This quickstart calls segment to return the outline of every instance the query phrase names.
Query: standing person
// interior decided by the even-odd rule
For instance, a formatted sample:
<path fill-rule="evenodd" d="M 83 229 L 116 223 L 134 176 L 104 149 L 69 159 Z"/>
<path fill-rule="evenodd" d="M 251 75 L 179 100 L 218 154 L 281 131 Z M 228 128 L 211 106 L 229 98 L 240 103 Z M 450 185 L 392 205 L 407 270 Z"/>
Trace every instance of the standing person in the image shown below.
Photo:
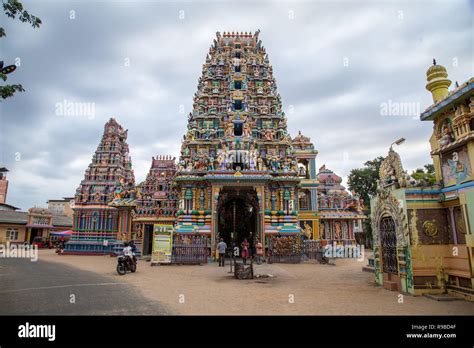
<path fill-rule="evenodd" d="M 249 243 L 245 237 L 241 245 L 242 249 L 242 255 L 243 263 L 246 264 L 247 257 L 248 259 L 249 257 Z"/>
<path fill-rule="evenodd" d="M 259 266 L 261 263 L 261 259 L 263 255 L 263 247 L 261 242 L 257 239 L 256 248 L 256 261 Z"/>
<path fill-rule="evenodd" d="M 226 243 L 224 242 L 222 238 L 220 238 L 220 241 L 217 246 L 219 254 L 219 267 L 224 267 L 225 265 L 225 254 L 227 247 Z"/>

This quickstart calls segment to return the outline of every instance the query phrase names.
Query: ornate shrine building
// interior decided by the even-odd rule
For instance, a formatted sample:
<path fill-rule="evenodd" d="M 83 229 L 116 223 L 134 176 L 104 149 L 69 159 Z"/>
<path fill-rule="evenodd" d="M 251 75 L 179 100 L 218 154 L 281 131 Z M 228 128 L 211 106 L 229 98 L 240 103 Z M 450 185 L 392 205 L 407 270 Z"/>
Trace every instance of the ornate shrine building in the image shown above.
<path fill-rule="evenodd" d="M 301 181 L 297 191 L 297 206 L 299 223 L 302 232 L 308 239 L 321 240 L 326 243 L 333 241 L 344 244 L 352 244 L 355 239 L 355 233 L 362 232 L 361 221 L 367 217 L 362 214 L 362 207 L 357 196 L 351 196 L 341 184 L 343 179 L 323 165 L 316 175 L 316 157 L 318 153 L 315 149 L 309 138 L 299 133 L 292 141 L 294 155 L 297 159 L 298 167 L 298 175 Z"/>
<path fill-rule="evenodd" d="M 361 222 L 365 217 L 362 212 L 363 205 L 358 196 L 354 196 L 349 194 L 342 184 L 341 186 L 342 178 L 327 168 L 323 165 L 318 171 L 317 178 L 319 184 L 318 189 L 319 233 L 318 238 L 324 240 L 332 240 L 341 241 L 347 244 L 355 240 L 355 233 L 362 232 Z"/>
<path fill-rule="evenodd" d="M 253 35 L 249 33 L 218 33 L 206 59 L 194 99 L 193 112 L 189 114 L 187 133 L 183 136 L 181 153 L 176 178 L 180 199 L 176 233 L 198 233 L 210 236 L 209 245 L 213 251 L 219 236 L 229 244 L 233 240 L 238 246 L 245 237 L 252 243 L 257 237 L 266 247 L 270 236 L 297 236 L 303 231 L 306 238 L 320 239 L 318 180 L 315 160 L 317 153 L 309 139 L 301 134 L 292 139 L 287 130 L 287 121 L 267 54 L 259 39 L 259 30 Z M 327 206 L 323 216 L 328 239 L 354 241 L 354 222 L 364 218 L 359 209 L 358 200 L 347 193 L 343 194 L 344 188 L 338 186 L 329 188 L 327 194 L 338 198 L 334 206 Z"/>
<path fill-rule="evenodd" d="M 127 131 L 112 118 L 104 125 L 104 133 L 91 162 L 85 172 L 84 177 L 76 191 L 74 207 L 73 229 L 74 233 L 70 240 L 66 245 L 65 253 L 103 252 L 103 240 L 115 240 L 124 238 L 131 229 L 130 213 L 125 209 L 118 209 L 110 204 L 116 197 L 126 197 L 134 186 L 135 182 L 127 141 Z"/>
<path fill-rule="evenodd" d="M 430 139 L 431 150 L 436 176 L 436 183 L 430 187 L 426 182 L 419 182 L 407 175 L 403 168 L 399 155 L 391 148 L 387 157 L 380 167 L 380 179 L 377 196 L 371 201 L 372 211 L 372 225 L 374 233 L 374 257 L 376 282 L 388 289 L 416 294 L 431 293 L 448 293 L 464 297 L 469 300 L 474 300 L 474 237 L 474 78 L 451 91 L 447 91 L 451 83 L 444 67 L 435 63 L 427 71 L 427 89 L 432 93 L 434 104 L 428 107 L 421 115 L 421 121 L 433 121 L 433 133 Z"/>
<path fill-rule="evenodd" d="M 299 228 L 295 203 L 297 186 L 299 182 L 296 158 L 292 151 L 292 140 L 287 131 L 286 119 L 267 54 L 259 39 L 259 31 L 253 34 L 247 33 L 217 33 L 217 37 L 207 56 L 194 98 L 193 112 L 189 115 L 187 132 L 183 138 L 176 180 L 180 199 L 176 230 L 177 233 L 198 233 L 210 236 L 210 249 L 214 250 L 218 236 L 224 238 L 228 244 L 234 239 L 239 246 L 244 237 L 251 243 L 256 236 L 265 244 L 266 237 L 272 234 L 298 234 Z"/>
<path fill-rule="evenodd" d="M 167 156 L 159 156 L 152 158 L 152 164 L 145 180 L 137 186 L 137 196 L 135 212 L 133 218 L 132 239 L 140 240 L 143 244 L 143 255 L 147 255 L 151 253 L 151 249 L 153 234 L 153 224 L 160 224 L 173 225 L 175 221 L 178 203 L 177 196 L 177 191 L 175 187 L 174 180 L 176 173 L 176 166 L 175 157 Z"/>

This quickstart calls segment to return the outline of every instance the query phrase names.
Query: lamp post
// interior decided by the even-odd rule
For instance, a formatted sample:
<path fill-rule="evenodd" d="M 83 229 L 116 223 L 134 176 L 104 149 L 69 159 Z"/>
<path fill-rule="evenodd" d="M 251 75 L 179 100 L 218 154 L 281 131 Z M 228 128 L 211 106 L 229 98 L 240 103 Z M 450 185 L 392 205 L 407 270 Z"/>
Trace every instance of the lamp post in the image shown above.
<path fill-rule="evenodd" d="M 390 149 L 390 150 L 394 150 L 392 148 L 394 144 L 396 145 L 400 145 L 405 142 L 406 139 L 402 137 L 403 138 L 400 138 L 392 143 L 391 142 Z"/>

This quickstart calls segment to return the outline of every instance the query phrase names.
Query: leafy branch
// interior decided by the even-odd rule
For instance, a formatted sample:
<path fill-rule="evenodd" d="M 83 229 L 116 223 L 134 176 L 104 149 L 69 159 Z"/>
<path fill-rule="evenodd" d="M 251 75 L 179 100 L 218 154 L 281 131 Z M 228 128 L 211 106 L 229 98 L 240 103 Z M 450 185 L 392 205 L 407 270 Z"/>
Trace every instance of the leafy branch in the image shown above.
<path fill-rule="evenodd" d="M 39 18 L 29 13 L 24 9 L 22 4 L 17 0 L 2 0 L 3 10 L 7 17 L 13 19 L 18 18 L 21 22 L 25 23 L 29 23 L 34 28 L 39 28 L 42 23 Z M 0 98 L 5 99 L 11 97 L 17 92 L 24 92 L 25 90 L 21 84 L 13 84 L 11 85 L 0 86 Z M 3 81 L 7 81 L 7 73 L 11 72 L 15 69 L 9 71 L 4 69 L 0 70 L 0 77 Z M 4 28 L 0 26 L 0 38 L 5 37 L 6 33 Z M 0 69 L 3 68 L 3 61 L 1 65 Z"/>

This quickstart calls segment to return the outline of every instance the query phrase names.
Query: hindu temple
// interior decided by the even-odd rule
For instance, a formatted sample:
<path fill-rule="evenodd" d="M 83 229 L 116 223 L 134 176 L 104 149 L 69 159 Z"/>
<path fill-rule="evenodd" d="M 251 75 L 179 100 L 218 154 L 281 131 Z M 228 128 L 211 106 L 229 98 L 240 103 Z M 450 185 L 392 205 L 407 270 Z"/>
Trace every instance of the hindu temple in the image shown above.
<path fill-rule="evenodd" d="M 272 238 L 294 238 L 336 240 L 341 243 L 353 243 L 361 220 L 365 218 L 357 196 L 350 195 L 341 184 L 342 178 L 323 167 L 317 172 L 316 159 L 318 153 L 309 137 L 300 133 L 292 139 L 287 128 L 287 120 L 268 55 L 257 33 L 217 33 L 206 57 L 193 101 L 193 108 L 187 118 L 187 127 L 181 140 L 181 149 L 178 161 L 168 155 L 152 158 L 151 168 L 145 181 L 135 186 L 126 141 L 127 132 L 112 119 L 106 124 L 102 140 L 77 192 L 74 229 L 80 240 L 123 239 L 135 239 L 140 243 L 144 254 L 150 253 L 153 226 L 159 224 L 173 224 L 176 238 L 196 236 L 206 244 L 211 256 L 219 237 L 238 246 L 246 238 L 251 244 L 261 240 L 266 254 Z M 75 249 L 84 249 L 76 243 Z"/>
<path fill-rule="evenodd" d="M 109 204 L 117 196 L 125 196 L 127 192 L 134 188 L 135 182 L 131 159 L 129 155 L 129 147 L 126 141 L 128 132 L 112 118 L 104 125 L 104 133 L 80 184 L 76 191 L 74 202 L 73 236 L 66 246 L 65 253 L 82 253 L 110 251 L 113 243 L 104 246 L 104 240 L 111 241 L 118 240 L 120 235 L 131 229 L 131 221 L 127 211 L 123 212 Z"/>

